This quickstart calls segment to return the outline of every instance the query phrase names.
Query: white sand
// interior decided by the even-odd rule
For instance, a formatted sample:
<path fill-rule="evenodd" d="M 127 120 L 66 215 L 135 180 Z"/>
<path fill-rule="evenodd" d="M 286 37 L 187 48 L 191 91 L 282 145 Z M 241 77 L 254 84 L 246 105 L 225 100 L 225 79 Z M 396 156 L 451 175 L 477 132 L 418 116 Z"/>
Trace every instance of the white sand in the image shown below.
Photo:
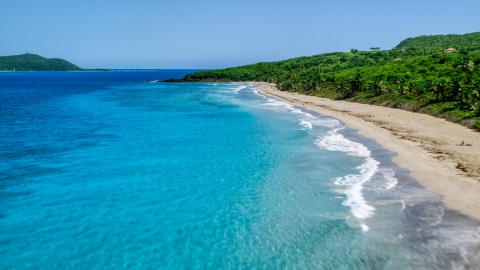
<path fill-rule="evenodd" d="M 339 101 L 287 92 L 277 90 L 272 84 L 260 83 L 260 90 L 266 94 L 277 97 L 291 104 L 303 106 L 324 115 L 331 116 L 344 122 L 348 126 L 357 130 L 359 134 L 373 139 L 385 148 L 399 154 L 391 160 L 403 168 L 410 170 L 410 175 L 426 188 L 444 196 L 444 202 L 448 207 L 480 220 L 480 133 L 460 125 L 427 115 L 384 107 L 343 101 Z M 473 146 L 455 146 L 463 141 Z"/>

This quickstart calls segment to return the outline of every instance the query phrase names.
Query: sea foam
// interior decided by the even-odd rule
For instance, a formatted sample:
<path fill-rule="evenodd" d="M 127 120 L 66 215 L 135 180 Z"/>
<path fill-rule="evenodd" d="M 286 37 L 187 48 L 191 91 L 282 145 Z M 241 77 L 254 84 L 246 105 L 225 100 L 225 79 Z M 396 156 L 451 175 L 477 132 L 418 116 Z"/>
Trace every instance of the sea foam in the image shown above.
<path fill-rule="evenodd" d="M 257 95 L 263 97 L 261 98 L 266 98 L 266 95 L 260 94 L 258 89 L 253 89 L 253 92 Z"/>
<path fill-rule="evenodd" d="M 320 148 L 331 151 L 338 151 L 347 153 L 349 155 L 359 157 L 364 159 L 365 163 L 357 167 L 359 174 L 352 174 L 337 178 L 334 183 L 341 188 L 338 191 L 344 194 L 346 198 L 342 204 L 345 206 L 350 207 L 352 214 L 358 219 L 362 220 L 371 217 L 376 209 L 367 203 L 364 198 L 362 192 L 365 183 L 369 181 L 377 171 L 380 163 L 371 157 L 371 153 L 369 149 L 362 144 L 348 140 L 342 135 L 337 132 L 342 128 L 337 128 L 330 131 L 324 136 L 319 138 L 315 143 Z M 368 231 L 368 227 L 362 223 L 362 228 L 364 231 Z"/>
<path fill-rule="evenodd" d="M 337 119 L 318 117 L 303 111 L 290 104 L 269 97 L 265 106 L 279 108 L 299 115 L 299 124 L 305 128 L 301 130 L 311 129 L 315 126 L 327 127 L 332 129 L 324 135 L 319 137 L 314 144 L 324 150 L 342 152 L 364 159 L 364 163 L 356 168 L 358 174 L 352 174 L 337 178 L 333 182 L 339 187 L 338 191 L 345 195 L 346 199 L 343 201 L 342 205 L 349 207 L 354 217 L 360 220 L 366 219 L 370 217 L 374 214 L 375 208 L 367 203 L 362 193 L 365 184 L 370 181 L 376 173 L 380 173 L 384 179 L 383 189 L 393 189 L 397 184 L 397 180 L 394 176 L 394 171 L 390 169 L 385 169 L 379 170 L 380 162 L 371 157 L 371 152 L 367 147 L 362 144 L 349 140 L 337 131 L 346 128 Z M 360 225 L 363 231 L 368 231 L 369 227 L 362 222 Z M 259 95 L 258 90 L 254 90 L 255 94 Z"/>
<path fill-rule="evenodd" d="M 238 94 L 239 91 L 246 88 L 246 86 L 244 85 L 241 86 L 233 90 L 235 93 L 236 94 Z"/>

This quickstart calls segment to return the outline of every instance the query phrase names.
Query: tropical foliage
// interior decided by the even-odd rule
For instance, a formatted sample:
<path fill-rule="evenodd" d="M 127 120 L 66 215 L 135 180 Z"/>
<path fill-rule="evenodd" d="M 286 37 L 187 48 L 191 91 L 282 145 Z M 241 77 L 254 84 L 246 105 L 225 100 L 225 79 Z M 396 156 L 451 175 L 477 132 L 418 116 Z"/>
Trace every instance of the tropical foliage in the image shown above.
<path fill-rule="evenodd" d="M 25 53 L 27 54 L 8 56 L 0 56 L 0 71 L 14 71 L 12 70 L 21 71 L 86 71 L 77 66 L 65 60 L 57 58 L 52 58 L 50 59 L 34 54 Z"/>
<path fill-rule="evenodd" d="M 448 48 L 452 47 L 455 48 L 475 46 L 480 46 L 480 34 L 477 32 L 468 34 L 460 35 L 452 35 L 454 34 L 446 35 L 441 35 L 423 36 L 412 38 L 406 39 L 399 44 L 396 48 L 400 49 L 405 48 L 413 48 L 418 47 L 431 49 L 444 48 Z"/>
<path fill-rule="evenodd" d="M 480 127 L 480 121 L 475 121 L 475 117 L 480 116 L 480 32 L 462 35 L 428 36 L 407 39 L 391 50 L 381 50 L 377 47 L 372 47 L 369 52 L 352 49 L 348 52 L 338 52 L 291 59 L 277 62 L 261 63 L 226 69 L 197 72 L 186 76 L 183 81 L 261 81 L 274 83 L 281 90 L 325 97 L 370 103 L 421 111 L 442 116 L 455 121 L 463 121 L 467 125 Z M 454 48 L 454 52 L 448 52 L 446 48 Z"/>

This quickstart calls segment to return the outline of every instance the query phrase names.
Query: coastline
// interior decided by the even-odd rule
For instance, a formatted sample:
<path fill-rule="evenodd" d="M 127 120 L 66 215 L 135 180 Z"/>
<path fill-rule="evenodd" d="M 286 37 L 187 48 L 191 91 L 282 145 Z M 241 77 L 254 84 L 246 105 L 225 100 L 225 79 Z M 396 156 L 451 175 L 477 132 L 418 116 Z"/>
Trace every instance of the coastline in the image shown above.
<path fill-rule="evenodd" d="M 318 113 L 338 119 L 357 131 L 361 135 L 373 139 L 384 148 L 398 154 L 390 160 L 401 167 L 410 171 L 410 175 L 422 186 L 442 196 L 447 207 L 462 213 L 480 221 L 480 133 L 454 123 L 438 118 L 423 114 L 384 107 L 343 101 L 338 101 L 277 90 L 273 84 L 257 83 L 261 92 L 280 99 L 294 105 L 301 106 Z M 463 141 L 473 146 L 456 146 Z"/>

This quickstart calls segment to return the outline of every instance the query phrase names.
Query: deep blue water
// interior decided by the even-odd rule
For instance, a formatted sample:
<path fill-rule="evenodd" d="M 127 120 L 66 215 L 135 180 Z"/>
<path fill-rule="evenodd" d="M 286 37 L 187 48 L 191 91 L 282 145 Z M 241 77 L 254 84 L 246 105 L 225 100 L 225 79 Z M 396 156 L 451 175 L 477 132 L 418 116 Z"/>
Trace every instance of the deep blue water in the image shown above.
<path fill-rule="evenodd" d="M 68 73 L 0 73 L 0 269 L 344 269 L 450 269 L 464 266 L 476 268 L 479 264 L 480 240 L 480 223 L 444 207 L 441 197 L 424 189 L 408 176 L 408 171 L 391 164 L 389 158 L 395 154 L 387 152 L 372 140 L 360 136 L 337 120 L 298 108 L 260 94 L 255 85 L 236 83 L 145 83 L 151 80 L 182 77 L 192 70 L 163 71 Z"/>

